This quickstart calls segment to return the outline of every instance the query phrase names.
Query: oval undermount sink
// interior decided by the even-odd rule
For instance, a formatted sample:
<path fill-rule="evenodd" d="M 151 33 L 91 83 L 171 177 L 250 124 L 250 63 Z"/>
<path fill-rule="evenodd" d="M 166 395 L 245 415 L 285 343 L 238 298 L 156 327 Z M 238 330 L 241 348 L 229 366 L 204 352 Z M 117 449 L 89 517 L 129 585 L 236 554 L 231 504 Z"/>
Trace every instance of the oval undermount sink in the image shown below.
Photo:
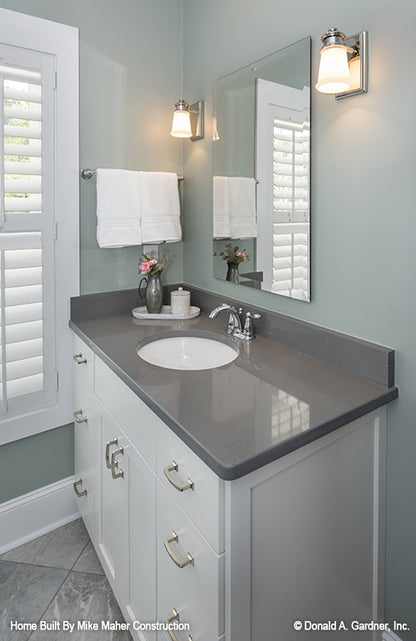
<path fill-rule="evenodd" d="M 198 335 L 183 334 L 179 335 L 156 337 L 138 345 L 137 352 L 142 359 L 154 365 L 165 368 L 180 370 L 198 370 L 211 369 L 225 365 L 236 359 L 239 354 L 238 349 L 224 340 Z"/>

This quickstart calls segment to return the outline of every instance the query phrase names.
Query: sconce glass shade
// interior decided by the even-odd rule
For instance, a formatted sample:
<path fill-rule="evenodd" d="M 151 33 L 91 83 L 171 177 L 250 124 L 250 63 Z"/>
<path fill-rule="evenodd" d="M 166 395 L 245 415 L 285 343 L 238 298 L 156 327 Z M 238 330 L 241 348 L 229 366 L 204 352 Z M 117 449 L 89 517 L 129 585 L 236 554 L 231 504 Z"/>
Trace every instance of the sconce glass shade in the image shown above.
<path fill-rule="evenodd" d="M 170 135 L 180 138 L 190 138 L 192 134 L 190 118 L 190 113 L 188 109 L 188 105 L 185 101 L 181 100 L 175 104 L 175 110 L 173 115 L 172 126 L 170 133 Z"/>
<path fill-rule="evenodd" d="M 361 84 L 361 64 L 360 57 L 358 55 L 350 59 L 349 64 L 349 74 L 350 78 L 351 90 L 356 90 L 360 88 Z"/>
<path fill-rule="evenodd" d="M 322 93 L 333 94 L 349 90 L 351 87 L 347 48 L 342 45 L 335 44 L 323 47 L 320 52 L 320 62 L 317 82 L 315 88 Z"/>

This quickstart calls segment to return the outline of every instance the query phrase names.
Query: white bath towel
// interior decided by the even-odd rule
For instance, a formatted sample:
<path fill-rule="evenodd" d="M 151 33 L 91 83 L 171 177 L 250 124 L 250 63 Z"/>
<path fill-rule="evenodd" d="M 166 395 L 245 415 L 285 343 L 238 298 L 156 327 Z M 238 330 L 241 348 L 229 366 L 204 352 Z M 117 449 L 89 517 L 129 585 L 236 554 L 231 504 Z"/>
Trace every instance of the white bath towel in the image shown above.
<path fill-rule="evenodd" d="M 220 239 L 229 238 L 231 234 L 230 207 L 228 183 L 229 179 L 230 178 L 223 176 L 213 176 L 213 239 Z"/>
<path fill-rule="evenodd" d="M 180 218 L 180 209 L 178 187 L 178 178 L 176 173 L 164 172 L 140 172 L 141 186 L 141 215 L 142 237 L 144 243 L 177 242 L 182 239 L 182 232 Z"/>
<path fill-rule="evenodd" d="M 142 237 L 140 221 L 140 177 L 139 172 L 119 169 L 97 169 L 97 180 L 96 184 L 97 194 L 97 241 L 99 246 L 103 248 L 114 248 L 142 244 Z"/>
<path fill-rule="evenodd" d="M 256 201 L 256 182 L 254 178 L 240 177 L 229 177 L 228 182 L 230 209 L 231 233 L 231 238 L 239 239 L 250 238 L 257 238 L 258 233 L 257 224 Z"/>

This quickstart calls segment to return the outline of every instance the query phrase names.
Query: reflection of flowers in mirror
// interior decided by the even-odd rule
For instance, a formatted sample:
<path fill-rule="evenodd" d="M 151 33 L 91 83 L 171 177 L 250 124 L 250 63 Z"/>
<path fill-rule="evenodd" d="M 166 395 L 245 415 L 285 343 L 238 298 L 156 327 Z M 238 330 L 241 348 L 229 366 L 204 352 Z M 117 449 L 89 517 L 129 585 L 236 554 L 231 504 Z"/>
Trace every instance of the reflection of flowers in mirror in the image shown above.
<path fill-rule="evenodd" d="M 153 253 L 150 256 L 146 254 L 141 254 L 142 258 L 140 259 L 139 266 L 139 270 L 142 275 L 151 275 L 162 272 L 165 268 L 167 264 L 167 260 L 161 261 L 158 259 L 154 258 Z"/>
<path fill-rule="evenodd" d="M 239 246 L 234 246 L 230 243 L 225 244 L 225 252 L 220 252 L 220 256 L 229 263 L 238 265 L 243 262 L 246 262 L 246 260 L 249 260 L 249 257 L 246 253 L 246 249 L 240 250 Z"/>

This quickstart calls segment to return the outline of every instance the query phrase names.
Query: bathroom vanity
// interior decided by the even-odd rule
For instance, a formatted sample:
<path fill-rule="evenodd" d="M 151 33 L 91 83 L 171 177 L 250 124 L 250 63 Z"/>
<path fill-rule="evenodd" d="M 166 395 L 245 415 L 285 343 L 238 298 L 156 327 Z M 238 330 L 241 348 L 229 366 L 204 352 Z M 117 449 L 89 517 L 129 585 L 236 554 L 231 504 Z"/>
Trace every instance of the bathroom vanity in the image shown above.
<path fill-rule="evenodd" d="M 397 397 L 397 388 L 368 380 L 261 336 L 250 342 L 236 341 L 240 356 L 228 365 L 210 370 L 192 372 L 169 370 L 147 363 L 137 356 L 137 345 L 162 332 L 192 332 L 224 336 L 227 318 L 210 319 L 204 314 L 190 321 L 153 322 L 133 320 L 130 311 L 104 314 L 73 314 L 75 399 L 74 404 L 76 478 L 75 487 L 79 509 L 134 639 L 194 641 L 285 641 L 305 639 L 311 635 L 294 622 L 343 622 L 348 629 L 353 621 L 383 621 L 383 547 L 386 404 Z M 161 624 L 167 621 L 180 628 L 168 631 L 145 630 L 144 624 Z M 354 639 L 378 639 L 369 632 L 354 632 Z M 332 631 L 328 639 L 345 638 L 344 630 Z"/>

